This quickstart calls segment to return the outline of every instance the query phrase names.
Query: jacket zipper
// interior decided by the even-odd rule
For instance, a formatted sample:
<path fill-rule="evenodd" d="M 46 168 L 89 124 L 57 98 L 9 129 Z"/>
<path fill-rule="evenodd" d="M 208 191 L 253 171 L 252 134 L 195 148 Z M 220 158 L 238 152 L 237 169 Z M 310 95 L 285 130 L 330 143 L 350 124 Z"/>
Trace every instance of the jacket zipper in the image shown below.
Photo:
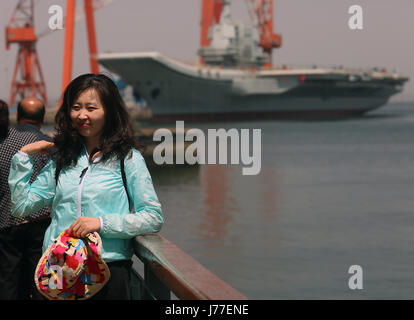
<path fill-rule="evenodd" d="M 78 190 L 78 218 L 81 217 L 81 194 L 84 180 L 87 173 L 89 171 L 90 165 L 87 166 L 89 167 L 84 168 L 80 176 L 80 180 Z"/>
<path fill-rule="evenodd" d="M 88 160 L 88 166 L 83 169 L 80 176 L 80 180 L 78 190 L 78 218 L 80 218 L 82 216 L 81 211 L 81 196 L 83 184 L 85 177 L 91 166 L 97 159 L 94 159 L 91 164 Z M 86 146 L 85 148 L 85 149 L 87 153 Z"/>

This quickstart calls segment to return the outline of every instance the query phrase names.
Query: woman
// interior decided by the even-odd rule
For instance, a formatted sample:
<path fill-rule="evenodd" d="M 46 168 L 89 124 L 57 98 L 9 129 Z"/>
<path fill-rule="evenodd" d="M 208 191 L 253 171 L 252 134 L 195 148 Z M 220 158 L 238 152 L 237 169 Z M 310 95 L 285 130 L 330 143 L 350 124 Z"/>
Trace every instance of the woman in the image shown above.
<path fill-rule="evenodd" d="M 131 266 L 132 249 L 130 239 L 138 235 L 158 232 L 163 224 L 163 214 L 143 157 L 137 148 L 125 106 L 116 86 L 111 79 L 104 75 L 84 74 L 73 80 L 65 90 L 62 104 L 56 115 L 56 135 L 53 143 L 42 141 L 24 146 L 13 158 L 9 180 L 13 203 L 12 214 L 21 217 L 25 216 L 46 205 L 52 205 L 52 221 L 44 236 L 43 252 L 61 232 L 67 229 L 77 237 L 82 237 L 91 232 L 98 231 L 102 239 L 102 256 L 111 271 L 111 279 L 97 297 L 104 299 L 130 299 L 129 274 Z M 31 155 L 48 152 L 54 146 L 57 150 L 51 161 L 44 168 L 33 184 L 29 184 L 32 167 Z M 124 186 L 121 170 L 123 160 L 126 182 Z M 129 203 L 134 210 L 131 215 Z"/>

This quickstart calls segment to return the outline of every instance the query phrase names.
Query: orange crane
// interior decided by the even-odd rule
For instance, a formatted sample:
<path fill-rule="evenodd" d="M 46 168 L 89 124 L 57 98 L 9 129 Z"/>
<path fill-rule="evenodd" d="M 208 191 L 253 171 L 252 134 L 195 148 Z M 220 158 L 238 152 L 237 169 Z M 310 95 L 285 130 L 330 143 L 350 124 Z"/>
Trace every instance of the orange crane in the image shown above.
<path fill-rule="evenodd" d="M 278 34 L 273 34 L 273 0 L 247 0 L 248 6 L 250 11 L 250 15 L 257 18 L 257 24 L 260 31 L 260 41 L 259 46 L 262 47 L 264 52 L 269 55 L 269 59 L 270 63 L 263 65 L 267 68 L 271 68 L 272 66 L 271 60 L 272 56 L 272 49 L 281 47 L 282 41 L 282 36 Z"/>
<path fill-rule="evenodd" d="M 67 0 L 67 11 L 65 33 L 64 59 L 63 64 L 62 93 L 71 81 L 72 72 L 73 50 L 74 31 L 75 19 L 76 0 Z M 94 13 L 93 0 L 84 0 L 84 9 L 86 18 L 88 38 L 89 50 L 90 64 L 92 73 L 99 73 L 99 68 L 97 60 L 96 61 L 97 52 L 96 33 L 95 28 Z"/>
<path fill-rule="evenodd" d="M 208 47 L 210 43 L 210 39 L 208 37 L 209 30 L 213 23 L 220 23 L 221 12 L 223 7 L 223 0 L 203 0 L 202 5 L 201 29 L 201 37 L 200 35 L 201 42 L 200 44 L 202 48 L 204 47 Z"/>
<path fill-rule="evenodd" d="M 61 92 L 63 93 L 68 84 L 70 83 L 72 74 L 73 48 L 74 32 L 75 19 L 76 21 L 81 15 L 75 15 L 76 4 L 76 0 L 67 0 L 67 10 L 65 30 L 65 39 L 64 54 L 63 69 L 62 88 Z M 94 12 L 99 9 L 104 7 L 112 2 L 112 0 L 84 0 L 84 9 L 86 20 L 88 37 L 89 53 L 91 72 L 96 74 L 99 73 L 99 66 L 96 58 L 97 56 L 97 46 L 95 26 Z M 43 36 L 45 33 L 42 33 Z"/>
<path fill-rule="evenodd" d="M 38 56 L 36 49 L 36 43 L 39 38 L 53 32 L 49 29 L 36 36 L 34 29 L 34 0 L 19 0 L 19 1 L 6 28 L 6 49 L 9 49 L 11 43 L 15 43 L 19 44 L 19 50 L 15 69 L 13 75 L 9 105 L 13 105 L 17 95 L 21 98 L 28 96 L 40 96 L 47 106 L 46 87 Z M 63 69 L 62 93 L 71 79 L 73 50 L 74 25 L 75 21 L 83 18 L 79 13 L 75 16 L 76 0 L 67 0 L 67 8 L 65 42 Z M 94 17 L 94 11 L 104 7 L 113 1 L 111 0 L 84 0 L 84 7 L 87 23 L 91 73 L 99 73 L 99 67 L 96 59 L 97 51 Z M 17 78 L 20 69 L 21 79 Z"/>
<path fill-rule="evenodd" d="M 10 93 L 9 106 L 13 107 L 17 95 L 22 99 L 27 96 L 40 97 L 47 106 L 47 97 L 45 84 L 36 48 L 37 39 L 34 28 L 34 0 L 19 0 L 10 20 L 6 28 L 6 49 L 9 50 L 11 44 L 15 43 L 19 45 L 18 53 L 16 63 L 13 74 Z"/>
<path fill-rule="evenodd" d="M 281 47 L 282 39 L 281 35 L 275 34 L 273 32 L 273 0 L 246 0 L 251 18 L 256 21 L 257 26 L 260 31 L 260 41 L 259 46 L 263 48 L 263 51 L 271 57 L 272 49 Z M 209 30 L 213 23 L 219 23 L 223 6 L 223 0 L 203 0 L 202 5 L 201 31 L 200 42 L 201 47 L 208 47 L 210 43 L 210 39 L 208 37 Z M 263 66 L 271 69 L 271 62 Z"/>

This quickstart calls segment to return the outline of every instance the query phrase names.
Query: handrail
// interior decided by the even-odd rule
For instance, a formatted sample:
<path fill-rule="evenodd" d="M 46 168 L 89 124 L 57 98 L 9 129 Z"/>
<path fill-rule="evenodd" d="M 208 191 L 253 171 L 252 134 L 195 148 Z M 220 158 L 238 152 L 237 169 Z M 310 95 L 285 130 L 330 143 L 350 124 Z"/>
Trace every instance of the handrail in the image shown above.
<path fill-rule="evenodd" d="M 157 234 L 152 234 L 143 236 L 137 236 L 133 242 L 135 253 L 144 264 L 146 277 L 153 275 L 167 288 L 175 294 L 177 298 L 182 299 L 205 300 L 246 300 L 246 297 L 204 267 L 192 257 L 161 235 Z M 148 288 L 147 279 L 144 279 Z"/>

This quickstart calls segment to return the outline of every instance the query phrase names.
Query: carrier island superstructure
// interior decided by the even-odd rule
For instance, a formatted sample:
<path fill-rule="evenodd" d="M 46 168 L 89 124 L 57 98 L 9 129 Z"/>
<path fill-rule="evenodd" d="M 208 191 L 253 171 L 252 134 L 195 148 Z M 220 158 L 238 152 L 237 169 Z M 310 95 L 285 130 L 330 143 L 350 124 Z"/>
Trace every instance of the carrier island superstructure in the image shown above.
<path fill-rule="evenodd" d="M 263 52 L 259 46 L 260 34 L 258 29 L 233 20 L 230 13 L 230 2 L 224 1 L 219 22 L 212 25 L 209 31 L 209 45 L 198 50 L 204 64 L 189 64 L 172 59 L 157 52 L 113 53 L 105 53 L 98 56 L 98 61 L 110 71 L 119 75 L 133 87 L 134 94 L 143 98 L 151 106 L 154 120 L 194 120 L 199 121 L 237 119 L 323 117 L 359 115 L 385 105 L 391 96 L 402 91 L 404 83 L 409 79 L 397 73 L 378 69 L 353 70 L 340 67 L 291 69 L 286 67 L 272 68 L 263 67 L 269 64 L 269 55 Z"/>

